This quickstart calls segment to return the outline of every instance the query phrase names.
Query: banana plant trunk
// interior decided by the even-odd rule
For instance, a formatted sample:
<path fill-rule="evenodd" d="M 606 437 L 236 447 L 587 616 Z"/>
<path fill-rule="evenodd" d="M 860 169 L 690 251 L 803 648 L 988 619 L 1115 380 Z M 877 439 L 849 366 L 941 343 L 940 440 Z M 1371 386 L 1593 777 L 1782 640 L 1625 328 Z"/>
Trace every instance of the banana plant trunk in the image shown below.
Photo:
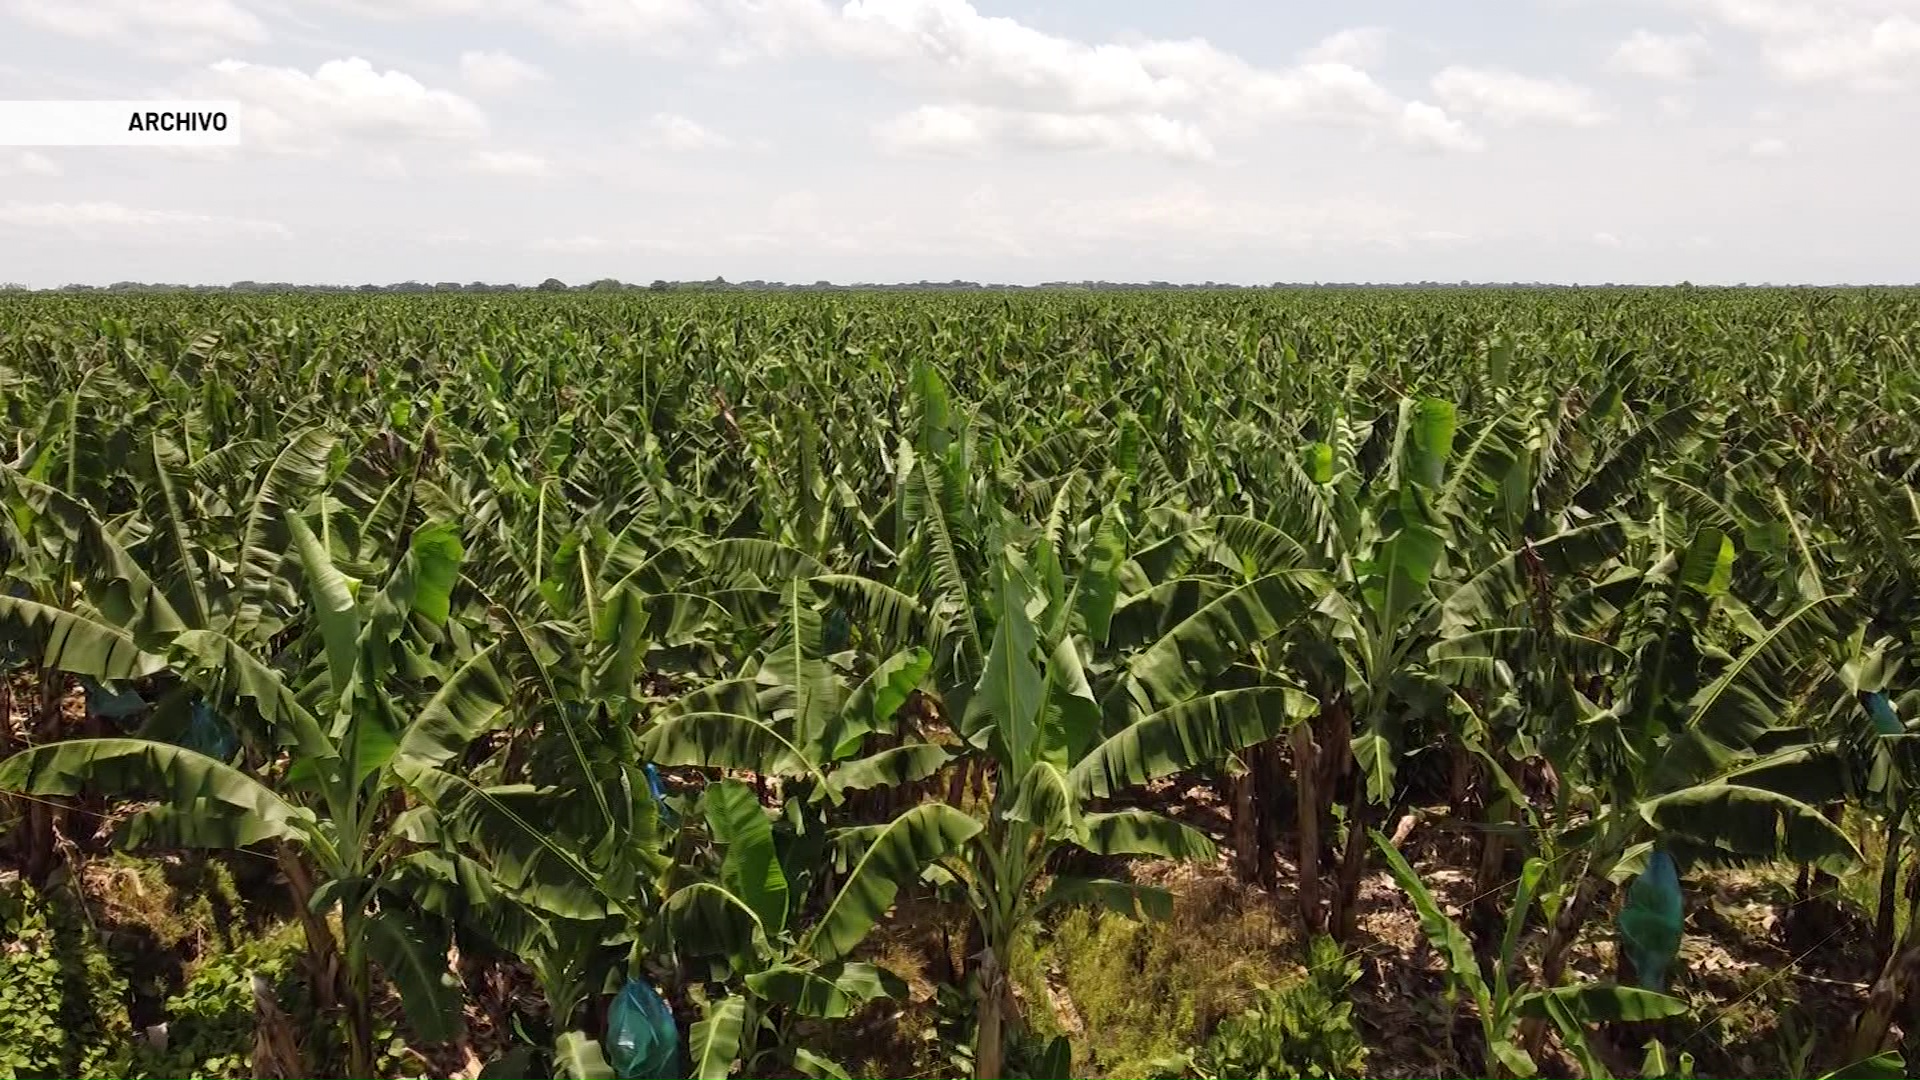
<path fill-rule="evenodd" d="M 1920 930 L 1910 930 L 1898 954 L 1889 958 L 1869 990 L 1866 1005 L 1856 1026 L 1850 1052 L 1850 1061 L 1865 1061 L 1880 1053 L 1886 1047 L 1893 1020 L 1902 1002 L 1910 994 L 1920 994 Z"/>
<path fill-rule="evenodd" d="M 30 797 L 26 801 L 23 867 L 25 877 L 37 887 L 44 887 L 55 865 L 55 829 L 59 814 L 55 805 L 44 797 Z M 41 668 L 37 673 L 37 707 L 31 726 L 29 745 L 40 745 L 56 741 L 60 736 L 61 701 L 65 680 L 61 672 Z"/>
<path fill-rule="evenodd" d="M 1004 1075 L 1003 1050 L 1004 1005 L 1006 998 L 1005 975 L 993 946 L 989 945 L 982 953 L 978 970 L 980 982 L 980 998 L 975 1053 L 975 1080 L 999 1080 Z"/>
<path fill-rule="evenodd" d="M 371 1006 L 371 966 L 366 950 L 365 915 L 361 905 L 357 902 L 351 907 L 343 907 L 342 920 L 344 934 L 346 938 L 345 979 L 347 990 L 345 1002 L 349 1040 L 349 1080 L 375 1076 L 373 1056 L 374 1033 Z"/>
<path fill-rule="evenodd" d="M 1539 976 L 1535 985 L 1547 988 L 1560 986 L 1572 947 L 1585 920 L 1586 910 L 1596 895 L 1600 879 L 1589 876 L 1583 866 L 1573 898 L 1563 905 L 1552 925 L 1543 951 Z M 1537 1057 L 1544 1043 L 1547 1029 L 1545 1019 L 1534 1017 L 1522 1022 L 1522 1048 L 1531 1056 Z"/>
<path fill-rule="evenodd" d="M 1255 788 L 1256 774 L 1251 751 L 1242 755 L 1244 768 L 1230 783 L 1235 876 L 1243 883 L 1253 883 L 1258 879 L 1260 871 L 1260 831 L 1258 826 Z"/>
<path fill-rule="evenodd" d="M 1474 922 L 1477 929 L 1476 939 L 1483 949 L 1494 950 L 1504 920 L 1504 912 L 1499 895 L 1511 879 L 1507 872 L 1510 836 L 1505 827 L 1518 823 L 1518 809 L 1505 797 L 1496 794 L 1504 788 L 1489 776 L 1483 788 L 1489 795 L 1479 801 L 1485 809 L 1482 818 L 1486 826 L 1480 833 L 1478 858 L 1473 892 Z M 1493 751 L 1495 762 L 1482 764 L 1485 769 L 1500 768 L 1517 787 L 1521 781 L 1521 765 L 1502 749 L 1496 747 Z"/>
<path fill-rule="evenodd" d="M 318 1006 L 329 1013 L 338 1007 L 341 997 L 343 971 L 336 939 L 323 916 L 312 909 L 311 900 L 316 889 L 312 877 L 298 851 L 290 845 L 280 844 L 276 852 L 278 866 L 287 883 L 294 909 L 301 921 L 308 951 L 309 978 Z"/>
<path fill-rule="evenodd" d="M 1905 824 L 1911 806 L 1912 792 L 1904 791 L 1895 806 L 1888 825 L 1884 858 L 1881 874 L 1873 942 L 1876 963 L 1884 965 L 1891 956 L 1895 942 L 1896 918 Z"/>
<path fill-rule="evenodd" d="M 10 672 L 0 670 L 0 761 L 5 760 L 13 751 L 12 724 L 13 692 Z"/>
<path fill-rule="evenodd" d="M 1357 927 L 1359 890 L 1369 848 L 1366 835 L 1373 808 L 1364 778 L 1356 778 L 1347 809 L 1347 838 L 1338 868 L 1336 894 L 1334 898 L 1333 935 L 1336 941 L 1343 943 L 1350 941 Z"/>
<path fill-rule="evenodd" d="M 1309 936 L 1322 932 L 1325 926 L 1320 900 L 1320 839 L 1321 801 L 1317 780 L 1319 776 L 1318 751 L 1311 726 L 1303 723 L 1294 726 L 1290 736 L 1294 758 L 1298 841 L 1298 902 L 1305 928 Z"/>
<path fill-rule="evenodd" d="M 1262 742 L 1240 752 L 1244 770 L 1229 783 L 1235 871 L 1241 882 L 1259 885 L 1270 890 L 1276 886 L 1274 857 L 1279 839 L 1279 828 L 1268 794 L 1278 788 L 1277 775 L 1279 771 L 1277 742 Z"/>

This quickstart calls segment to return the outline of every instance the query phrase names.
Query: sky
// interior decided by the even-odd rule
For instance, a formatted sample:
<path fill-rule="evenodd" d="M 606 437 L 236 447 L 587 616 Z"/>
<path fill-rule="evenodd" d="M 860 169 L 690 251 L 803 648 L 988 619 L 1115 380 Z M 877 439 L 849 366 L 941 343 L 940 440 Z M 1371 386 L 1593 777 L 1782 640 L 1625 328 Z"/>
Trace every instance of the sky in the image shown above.
<path fill-rule="evenodd" d="M 230 99 L 242 103 L 243 146 L 231 148 L 0 148 L 0 279 L 37 287 L 128 280 L 205 283 L 712 279 L 806 281 L 1434 281 L 1920 283 L 1920 0 L 1240 0 L 0 0 L 0 99 Z"/>

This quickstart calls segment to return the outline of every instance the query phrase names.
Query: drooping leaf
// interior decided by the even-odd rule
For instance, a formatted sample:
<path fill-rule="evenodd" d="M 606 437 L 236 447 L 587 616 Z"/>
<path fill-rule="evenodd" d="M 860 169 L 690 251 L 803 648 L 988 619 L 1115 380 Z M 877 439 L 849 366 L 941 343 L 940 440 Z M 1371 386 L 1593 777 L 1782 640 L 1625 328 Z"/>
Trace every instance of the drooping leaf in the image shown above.
<path fill-rule="evenodd" d="M 1047 761 L 1035 761 L 1018 779 L 1011 804 L 1005 812 L 1006 820 L 1028 824 L 1052 841 L 1078 840 L 1082 834 L 1079 802 L 1071 792 L 1067 775 L 1061 768 Z"/>
<path fill-rule="evenodd" d="M 407 574 L 411 581 L 411 610 L 434 625 L 444 624 L 449 617 L 452 592 L 458 580 L 464 552 L 457 529 L 451 523 L 435 522 L 415 530 L 409 542 Z"/>
<path fill-rule="evenodd" d="M 733 892 L 711 882 L 697 882 L 674 891 L 665 904 L 664 917 L 671 928 L 676 946 L 692 955 L 750 956 L 766 938 L 757 912 Z"/>
<path fill-rule="evenodd" d="M 1835 874 L 1844 874 L 1860 863 L 1861 856 L 1849 837 L 1815 808 L 1779 793 L 1728 783 L 1709 783 L 1658 796 L 1639 805 L 1643 819 L 1666 832 L 1730 857 L 1757 860 L 1787 859 L 1816 866 Z"/>
<path fill-rule="evenodd" d="M 823 963 L 845 957 L 867 934 L 892 903 L 901 884 L 914 880 L 929 863 L 960 848 L 982 830 L 978 820 L 945 803 L 926 803 L 907 811 L 886 825 L 861 853 L 840 890 L 821 915 L 802 945 L 802 952 Z"/>
<path fill-rule="evenodd" d="M 154 674 L 168 666 L 165 656 L 144 651 L 127 632 L 90 616 L 17 597 L 0 595 L 0 642 L 10 638 L 35 649 L 39 665 L 46 668 L 99 679 L 132 679 Z"/>
<path fill-rule="evenodd" d="M 747 1003 L 744 998 L 730 997 L 707 1004 L 703 1018 L 692 1025 L 689 1044 L 693 1080 L 724 1080 L 731 1072 L 740 1055 L 746 1025 Z"/>
<path fill-rule="evenodd" d="M 89 789 L 122 797 L 142 795 L 160 800 L 165 811 L 193 819 L 172 830 L 173 837 L 206 847 L 243 847 L 271 839 L 304 840 L 315 825 L 312 813 L 285 801 L 266 786 L 229 765 L 180 746 L 147 740 L 111 738 L 69 740 L 26 749 L 0 763 L 0 789 L 31 794 L 70 796 Z"/>
<path fill-rule="evenodd" d="M 862 964 L 831 965 L 817 969 L 788 964 L 778 964 L 747 977 L 744 983 L 757 995 L 769 1001 L 789 1007 L 801 1015 L 829 1019 L 847 1016 L 871 1000 L 905 989 L 898 981 L 872 965 Z"/>
<path fill-rule="evenodd" d="M 833 753 L 834 759 L 843 759 L 857 754 L 861 737 L 870 732 L 892 730 L 894 717 L 905 704 L 913 692 L 929 674 L 933 666 L 933 655 L 925 648 L 916 646 L 887 657 L 847 698 L 838 732 L 838 744 Z"/>
<path fill-rule="evenodd" d="M 1046 669 L 1045 688 L 1046 702 L 1043 708 L 1036 748 L 1037 758 L 1065 770 L 1092 746 L 1099 733 L 1100 707 L 1089 682 L 1078 645 L 1071 636 L 1063 635 L 1050 654 Z"/>
<path fill-rule="evenodd" d="M 1203 861 L 1212 860 L 1218 854 L 1215 845 L 1203 832 L 1168 817 L 1143 810 L 1134 809 L 1108 813 L 1088 814 L 1083 819 L 1087 850 L 1104 855 L 1145 855 Z"/>
<path fill-rule="evenodd" d="M 1322 577 L 1314 570 L 1292 570 L 1271 574 L 1239 587 L 1210 602 L 1127 662 L 1129 676 L 1147 700 L 1162 709 L 1193 697 L 1209 679 L 1221 673 L 1254 644 L 1279 634 L 1321 594 Z"/>
<path fill-rule="evenodd" d="M 1110 511 L 1103 516 L 1086 552 L 1074 594 L 1081 624 L 1089 639 L 1099 644 L 1106 643 L 1119 590 L 1119 573 L 1125 558 L 1126 537 L 1124 524 L 1117 513 Z"/>
<path fill-rule="evenodd" d="M 489 728 L 508 706 L 509 691 L 492 664 L 492 654 L 497 646 L 489 646 L 474 655 L 451 674 L 399 736 L 394 755 L 419 765 L 440 766 L 460 754 L 475 737 Z"/>
<path fill-rule="evenodd" d="M 792 1048 L 792 1059 L 794 1070 L 813 1080 L 849 1080 L 850 1075 L 844 1067 L 829 1059 L 804 1047 L 796 1047 Z"/>
<path fill-rule="evenodd" d="M 616 1080 L 615 1073 L 606 1059 L 599 1041 L 582 1031 L 571 1031 L 560 1034 L 555 1043 L 555 1076 L 566 1080 Z"/>
<path fill-rule="evenodd" d="M 461 1011 L 465 990 L 449 971 L 448 950 L 451 938 L 446 929 L 409 914 L 404 908 L 382 908 L 366 921 L 371 953 L 400 993 L 408 1025 L 426 1042 L 442 1042 L 453 1038 L 461 1029 Z"/>
<path fill-rule="evenodd" d="M 1549 1020 L 1552 1007 L 1564 1008 L 1568 1014 L 1583 1024 L 1650 1020 L 1682 1015 L 1690 1010 L 1685 1001 L 1668 995 L 1638 988 L 1590 984 L 1558 987 L 1528 993 L 1515 1002 L 1516 1015 Z"/>
<path fill-rule="evenodd" d="M 785 929 L 788 906 L 788 883 L 775 854 L 771 825 L 752 787 L 735 780 L 726 780 L 705 789 L 706 816 L 716 841 L 727 847 L 720 873 L 723 884 L 757 914 L 767 936 L 777 937 Z"/>
<path fill-rule="evenodd" d="M 1289 687 L 1265 686 L 1222 691 L 1181 703 L 1141 719 L 1100 743 L 1067 773 L 1071 790 L 1080 798 L 1104 798 L 1122 790 L 1204 763 L 1223 759 L 1228 753 L 1274 737 L 1289 727 L 1295 717 L 1313 709 L 1313 701 L 1307 694 Z"/>
<path fill-rule="evenodd" d="M 636 741 L 641 754 L 658 765 L 732 769 L 792 777 L 813 776 L 826 782 L 816 765 L 771 722 L 737 714 L 708 712 L 671 716 L 652 722 Z"/>
<path fill-rule="evenodd" d="M 285 523 L 292 537 L 307 589 L 309 606 L 319 626 L 325 649 L 332 688 L 337 696 L 347 694 L 358 662 L 361 622 L 354 593 L 357 582 L 352 581 L 336 567 L 323 544 L 299 515 L 289 514 Z"/>
<path fill-rule="evenodd" d="M 1036 656 L 1038 649 L 1037 632 L 1026 610 L 1032 593 L 1020 570 L 1010 562 L 1001 568 L 998 592 L 1001 608 L 983 670 L 963 721 L 963 731 L 972 739 L 990 727 L 997 745 L 1006 758 L 1008 772 L 1017 776 L 1024 772 L 1033 758 L 1046 685 Z"/>
<path fill-rule="evenodd" d="M 1450 976 L 1465 986 L 1483 1015 L 1492 1015 L 1493 1004 L 1489 990 L 1481 975 L 1471 942 L 1459 925 L 1445 915 L 1424 883 L 1393 844 L 1377 830 L 1369 830 L 1370 838 L 1385 860 L 1395 881 L 1413 903 L 1423 932 L 1431 944 L 1446 960 Z"/>
<path fill-rule="evenodd" d="M 1819 1080 L 1904 1080 L 1909 1074 L 1903 1054 L 1897 1050 L 1889 1050 L 1864 1060 L 1853 1062 L 1822 1076 Z"/>
<path fill-rule="evenodd" d="M 848 762 L 832 770 L 829 775 L 834 787 L 843 792 L 910 783 L 930 777 L 950 760 L 952 756 L 945 747 L 930 743 L 912 743 Z"/>
<path fill-rule="evenodd" d="M 1096 905 L 1127 918 L 1138 920 L 1171 918 L 1173 910 L 1173 896 L 1168 890 L 1156 886 L 1108 879 L 1093 879 L 1063 875 L 1055 878 L 1042 896 L 1036 909 L 1036 914 L 1055 906 L 1086 903 Z"/>

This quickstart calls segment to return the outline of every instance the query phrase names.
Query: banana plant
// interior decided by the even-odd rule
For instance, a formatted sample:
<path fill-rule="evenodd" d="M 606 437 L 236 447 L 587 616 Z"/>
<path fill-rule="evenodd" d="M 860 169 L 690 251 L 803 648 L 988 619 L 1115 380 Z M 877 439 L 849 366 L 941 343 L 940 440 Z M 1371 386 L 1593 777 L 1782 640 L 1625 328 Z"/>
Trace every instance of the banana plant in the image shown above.
<path fill-rule="evenodd" d="M 538 745 L 527 781 L 498 783 L 502 764 L 497 753 L 477 769 L 420 766 L 408 768 L 405 779 L 423 799 L 394 823 L 415 848 L 395 861 L 377 883 L 382 890 L 456 926 L 463 942 L 483 943 L 493 952 L 517 957 L 529 966 L 547 1004 L 546 1033 L 525 1051 L 539 1051 L 561 1076 L 588 1077 L 606 1055 L 602 1039 L 585 1014 L 592 998 L 617 992 L 625 981 L 646 973 L 650 939 L 675 864 L 671 853 L 674 831 L 664 825 L 661 801 L 648 785 L 646 769 L 613 749 L 622 741 L 605 728 L 587 728 L 576 719 L 557 724 L 541 741 L 562 744 L 597 735 L 584 775 L 576 770 L 565 747 Z"/>
<path fill-rule="evenodd" d="M 799 1044 L 791 1032 L 796 1021 L 840 1019 L 876 998 L 901 993 L 902 983 L 882 968 L 850 959 L 905 886 L 914 883 L 930 865 L 964 847 L 981 829 L 978 821 L 942 803 L 924 803 L 883 824 L 845 828 L 823 835 L 824 821 L 808 823 L 821 844 L 790 832 L 783 851 L 775 838 L 775 820 L 784 826 L 801 816 L 793 801 L 771 818 L 751 786 L 733 779 L 708 786 L 703 797 L 706 821 L 723 854 L 713 875 L 684 884 L 667 899 L 661 947 L 717 964 L 700 1022 L 694 1025 L 688 1047 L 696 1080 L 723 1080 L 737 1065 L 745 1076 L 790 1070 L 809 1076 L 847 1076 L 842 1067 Z M 832 853 L 847 867 L 841 885 L 816 909 L 809 901 L 809 883 L 820 884 L 814 865 Z"/>
<path fill-rule="evenodd" d="M 1778 744 L 1792 745 L 1801 730 L 1778 720 L 1809 683 L 1818 681 L 1839 605 L 1836 597 L 1815 597 L 1765 626 L 1729 590 L 1736 553 L 1725 532 L 1704 526 L 1682 547 L 1667 547 L 1664 529 L 1649 530 L 1651 567 L 1615 578 L 1573 604 L 1619 612 L 1609 632 L 1622 659 L 1614 676 L 1588 681 L 1586 673 L 1558 684 L 1569 708 L 1584 719 L 1557 742 L 1552 753 L 1571 782 L 1568 800 L 1538 825 L 1531 838 L 1550 866 L 1540 888 L 1555 910 L 1542 958 L 1543 981 L 1558 982 L 1570 947 L 1602 882 L 1623 881 L 1643 869 L 1656 843 L 1684 863 L 1737 864 L 1786 858 L 1841 871 L 1859 860 L 1853 844 L 1832 822 L 1781 784 L 1751 772 Z M 1546 1026 L 1531 1021 L 1525 1048 L 1536 1052 Z M 1587 686 L 1603 689 L 1599 703 L 1587 697 Z"/>
<path fill-rule="evenodd" d="M 264 656 L 219 629 L 186 629 L 168 601 L 131 559 L 120 562 L 108 600 L 85 615 L 85 624 L 114 640 L 142 643 L 141 654 L 164 656 L 169 669 L 282 747 L 281 759 L 249 771 L 171 743 L 139 738 L 77 739 L 33 748 L 0 763 L 0 788 L 39 795 L 71 795 L 87 788 L 122 797 L 140 792 L 161 801 L 127 820 L 126 841 L 222 849 L 277 844 L 298 899 L 319 973 L 339 965 L 338 993 L 346 1013 L 348 1075 L 369 1075 L 372 1064 L 371 965 L 375 954 L 404 996 L 415 1029 L 430 1040 L 449 1036 L 458 1025 L 458 1002 L 440 978 L 446 967 L 445 932 L 404 905 L 383 902 L 375 885 L 383 867 L 400 852 L 403 836 L 391 828 L 396 800 L 405 801 L 407 771 L 452 760 L 501 714 L 507 696 L 486 648 L 474 649 L 448 615 L 463 551 L 450 525 L 422 524 L 388 566 L 378 588 L 368 588 L 339 571 L 325 542 L 299 513 L 289 509 L 282 520 L 308 604 L 303 614 L 317 654 L 312 663 L 287 669 L 284 658 Z M 338 932 L 323 917 L 336 906 L 342 914 Z"/>
<path fill-rule="evenodd" d="M 1224 615 L 1195 615 L 1132 659 L 1108 697 L 1127 702 L 1117 724 L 1105 716 L 1090 678 L 1083 637 L 1070 632 L 1077 604 L 1062 575 L 1047 572 L 1056 557 L 1044 538 L 1032 564 L 1015 544 L 1005 546 L 994 566 L 991 599 L 982 615 L 992 617 L 991 645 L 960 725 L 969 748 L 990 762 L 995 782 L 984 828 L 945 869 L 964 889 L 985 946 L 978 956 L 979 1018 L 974 1055 L 978 1077 L 999 1077 L 1011 996 L 1006 971 L 1018 932 L 1055 905 L 1095 902 L 1132 917 L 1164 916 L 1172 900 L 1163 890 L 1119 880 L 1056 876 L 1042 889 L 1053 853 L 1070 848 L 1107 856 L 1138 854 L 1204 860 L 1214 858 L 1214 845 L 1204 834 L 1162 815 L 1138 809 L 1102 810 L 1097 802 L 1271 738 L 1311 709 L 1311 700 L 1297 687 L 1273 682 L 1190 694 L 1151 711 L 1140 703 L 1156 701 L 1141 682 L 1166 695 L 1192 658 L 1202 671 L 1239 651 L 1221 638 Z M 1268 600 L 1304 607 L 1305 597 L 1278 579 L 1264 585 Z"/>
<path fill-rule="evenodd" d="M 702 802 L 710 833 L 725 853 L 716 873 L 680 884 L 670 895 L 653 941 L 659 953 L 709 958 L 722 965 L 727 996 L 709 998 L 707 1016 L 693 1030 L 690 1045 L 697 1076 L 722 1075 L 738 1060 L 760 1069 L 773 1054 L 786 1066 L 830 1073 L 838 1068 L 784 1039 L 782 1029 L 799 1017 L 839 1017 L 889 984 L 879 971 L 847 957 L 890 904 L 899 886 L 916 880 L 927 864 L 967 842 L 980 827 L 971 817 L 940 803 L 923 804 L 881 824 L 845 828 L 829 836 L 820 806 L 840 806 L 848 793 L 911 783 L 933 774 L 952 754 L 946 747 L 917 737 L 873 753 L 872 738 L 896 733 L 905 707 L 929 676 L 934 661 L 930 650 L 914 645 L 871 661 L 838 646 L 826 615 L 836 608 L 837 581 L 792 577 L 776 587 L 766 581 L 814 565 L 764 545 L 728 552 L 723 559 L 760 567 L 750 583 L 735 575 L 733 589 L 771 595 L 773 624 L 737 674 L 688 692 L 647 720 L 637 743 L 638 752 L 661 766 L 732 770 L 775 781 L 780 828 L 777 835 L 752 787 L 732 779 L 707 786 Z M 801 924 L 816 913 L 810 901 L 827 882 L 820 865 L 833 853 L 842 858 L 847 876 L 810 927 Z M 756 613 L 766 604 L 736 603 L 736 611 Z M 763 1046 L 758 1036 L 769 1025 L 775 1037 Z"/>
<path fill-rule="evenodd" d="M 1488 1074 L 1497 1077 L 1527 1078 L 1539 1075 L 1538 1049 L 1527 1050 L 1522 1033 L 1524 1023 L 1551 1021 L 1589 1080 L 1601 1080 L 1611 1075 L 1587 1036 L 1590 1024 L 1658 1019 L 1684 1014 L 1688 1006 L 1677 998 L 1643 988 L 1598 984 L 1561 985 L 1556 981 L 1517 982 L 1522 934 L 1537 902 L 1547 899 L 1539 890 L 1547 865 L 1539 858 L 1528 859 L 1516 884 L 1499 949 L 1484 968 L 1464 928 L 1447 917 L 1418 874 L 1386 836 L 1374 829 L 1369 835 L 1399 887 L 1412 902 L 1426 938 L 1442 959 L 1452 1001 L 1464 994 L 1471 1002 L 1486 1046 Z"/>

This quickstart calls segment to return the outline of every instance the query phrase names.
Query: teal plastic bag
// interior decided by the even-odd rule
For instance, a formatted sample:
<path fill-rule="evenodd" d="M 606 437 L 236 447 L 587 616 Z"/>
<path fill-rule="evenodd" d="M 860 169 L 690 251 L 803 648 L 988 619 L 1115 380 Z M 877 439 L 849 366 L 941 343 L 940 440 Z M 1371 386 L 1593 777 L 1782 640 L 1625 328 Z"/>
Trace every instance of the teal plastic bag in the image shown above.
<path fill-rule="evenodd" d="M 89 678 L 82 678 L 85 691 L 86 705 L 89 714 L 116 720 L 124 720 L 137 714 L 146 708 L 148 703 L 132 688 L 112 692 L 101 684 Z"/>
<path fill-rule="evenodd" d="M 214 712 L 210 703 L 202 699 L 194 701 L 186 730 L 179 741 L 182 746 L 222 761 L 229 761 L 237 748 L 237 736 L 229 724 Z"/>
<path fill-rule="evenodd" d="M 1884 693 L 1876 691 L 1865 694 L 1865 706 L 1878 733 L 1882 735 L 1904 735 L 1905 729 L 1890 701 Z"/>
<path fill-rule="evenodd" d="M 1668 853 L 1656 850 L 1651 854 L 1647 868 L 1630 886 L 1628 900 L 1619 917 L 1618 923 L 1622 945 L 1632 963 L 1642 989 L 1665 992 L 1670 967 L 1677 956 L 1681 942 L 1684 921 L 1683 902 L 1676 866 Z"/>
<path fill-rule="evenodd" d="M 678 824 L 679 816 L 668 802 L 668 798 L 661 775 L 654 763 L 647 763 L 642 767 L 652 795 L 659 809 L 662 820 L 671 827 Z"/>
<path fill-rule="evenodd" d="M 609 1010 L 607 1026 L 610 1063 L 621 1080 L 662 1080 L 683 1075 L 679 1067 L 679 1032 L 669 1007 L 651 986 L 639 979 L 629 979 Z"/>
<path fill-rule="evenodd" d="M 823 621 L 823 639 L 826 650 L 830 653 L 840 651 L 848 646 L 852 637 L 851 621 L 844 610 L 836 606 L 828 610 Z"/>

